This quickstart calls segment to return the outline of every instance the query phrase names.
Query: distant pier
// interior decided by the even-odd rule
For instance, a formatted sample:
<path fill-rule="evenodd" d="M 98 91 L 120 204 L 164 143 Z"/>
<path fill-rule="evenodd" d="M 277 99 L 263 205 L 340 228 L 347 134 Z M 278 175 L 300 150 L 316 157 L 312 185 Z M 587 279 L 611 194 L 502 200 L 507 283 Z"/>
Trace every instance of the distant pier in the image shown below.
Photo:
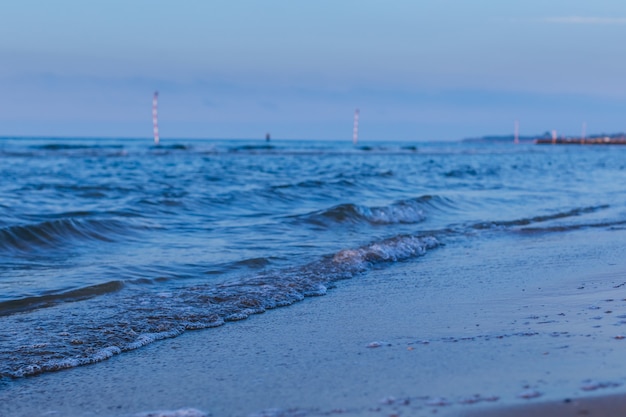
<path fill-rule="evenodd" d="M 626 136 L 621 135 L 619 136 L 596 136 L 583 138 L 581 137 L 571 137 L 549 138 L 538 138 L 534 139 L 534 144 L 551 145 L 626 145 Z"/>

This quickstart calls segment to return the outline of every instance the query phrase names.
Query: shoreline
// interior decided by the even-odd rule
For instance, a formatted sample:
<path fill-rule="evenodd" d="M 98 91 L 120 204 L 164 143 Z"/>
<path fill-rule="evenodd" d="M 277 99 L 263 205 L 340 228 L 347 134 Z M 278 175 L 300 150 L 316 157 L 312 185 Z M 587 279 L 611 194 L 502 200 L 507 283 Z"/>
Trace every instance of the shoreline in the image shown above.
<path fill-rule="evenodd" d="M 112 417 L 133 416 L 156 410 L 196 409 L 215 416 L 310 416 L 339 414 L 360 416 L 417 415 L 506 415 L 522 407 L 532 407 L 540 415 L 550 415 L 551 405 L 569 398 L 598 410 L 626 399 L 626 364 L 621 363 L 626 341 L 618 338 L 625 334 L 626 300 L 626 266 L 620 249 L 626 241 L 625 230 L 584 230 L 555 235 L 482 239 L 452 241 L 416 260 L 399 263 L 340 282 L 327 294 L 212 329 L 188 332 L 112 358 L 101 363 L 18 380 L 0 388 L 0 414 L 14 417 L 47 415 Z"/>

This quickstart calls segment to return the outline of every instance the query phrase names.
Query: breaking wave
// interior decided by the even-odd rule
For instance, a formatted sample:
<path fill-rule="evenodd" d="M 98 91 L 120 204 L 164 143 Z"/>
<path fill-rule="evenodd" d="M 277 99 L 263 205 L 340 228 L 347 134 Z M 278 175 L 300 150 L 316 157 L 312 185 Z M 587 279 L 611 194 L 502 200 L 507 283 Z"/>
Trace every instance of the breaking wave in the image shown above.
<path fill-rule="evenodd" d="M 534 216 L 534 217 L 518 219 L 510 221 L 498 221 L 482 222 L 471 225 L 475 229 L 485 229 L 509 227 L 520 226 L 524 226 L 532 224 L 539 223 L 568 218 L 575 217 L 585 214 L 593 213 L 601 210 L 609 208 L 609 205 L 599 205 L 597 206 L 593 206 L 577 208 L 548 215 Z M 583 225 L 573 226 L 579 228 Z M 557 232 L 559 229 L 555 229 Z"/>
<path fill-rule="evenodd" d="M 324 295 L 337 281 L 351 278 L 373 266 L 418 257 L 441 244 L 433 236 L 400 235 L 353 249 L 346 249 L 307 265 L 262 273 L 238 281 L 215 285 L 208 284 L 185 287 L 177 291 L 156 293 L 143 291 L 138 294 L 131 292 L 104 298 L 88 311 L 81 310 L 71 313 L 73 318 L 69 323 L 66 309 L 48 309 L 37 318 L 37 330 L 19 321 L 18 315 L 6 316 L 13 326 L 21 329 L 20 336 L 3 344 L 0 356 L 10 359 L 1 364 L 0 376 L 16 378 L 99 362 L 119 353 L 136 349 L 157 340 L 178 336 L 185 331 L 219 326 L 229 321 L 238 321 L 267 310 L 290 305 L 307 297 Z M 42 340 L 41 328 L 46 330 L 47 340 L 34 344 L 21 344 L 25 340 Z M 20 352 L 17 360 L 10 352 Z M 89 296 L 89 290 L 85 290 L 85 296 Z"/>
<path fill-rule="evenodd" d="M 441 198 L 430 196 L 423 196 L 415 199 L 403 200 L 394 203 L 388 206 L 376 207 L 370 207 L 353 204 L 343 204 L 297 217 L 304 222 L 319 225 L 339 224 L 348 223 L 368 223 L 374 225 L 407 224 L 414 224 L 422 222 L 426 219 L 425 208 L 436 206 L 437 202 L 433 205 L 433 200 L 442 200 Z"/>
<path fill-rule="evenodd" d="M 64 246 L 73 241 L 87 241 L 91 240 L 104 241 L 114 241 L 115 237 L 129 232 L 128 225 L 118 220 L 104 220 L 79 218 L 65 218 L 27 225 L 14 225 L 0 229 L 0 250 L 10 252 L 28 252 L 40 248 L 51 249 Z"/>

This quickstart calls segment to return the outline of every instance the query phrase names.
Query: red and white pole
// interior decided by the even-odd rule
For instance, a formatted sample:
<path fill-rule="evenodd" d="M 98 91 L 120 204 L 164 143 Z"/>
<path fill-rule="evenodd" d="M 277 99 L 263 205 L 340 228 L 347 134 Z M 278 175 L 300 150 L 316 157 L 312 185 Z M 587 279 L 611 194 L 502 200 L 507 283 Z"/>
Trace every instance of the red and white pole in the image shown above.
<path fill-rule="evenodd" d="M 153 130 L 154 137 L 154 141 L 155 145 L 159 144 L 158 120 L 157 110 L 158 102 L 158 101 L 158 91 L 154 93 L 152 107 Z"/>
<path fill-rule="evenodd" d="M 356 109 L 355 112 L 354 116 L 353 135 L 353 144 L 357 144 L 358 140 L 358 129 L 359 113 L 359 109 Z"/>

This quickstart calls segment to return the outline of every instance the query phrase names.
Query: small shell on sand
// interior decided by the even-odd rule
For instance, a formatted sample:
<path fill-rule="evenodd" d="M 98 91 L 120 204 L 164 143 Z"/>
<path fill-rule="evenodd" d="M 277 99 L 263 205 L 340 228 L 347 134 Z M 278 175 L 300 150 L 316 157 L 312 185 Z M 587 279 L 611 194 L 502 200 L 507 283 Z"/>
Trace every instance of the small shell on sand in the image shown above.
<path fill-rule="evenodd" d="M 584 382 L 583 380 L 583 385 L 581 386 L 581 390 L 586 391 L 593 391 L 599 389 L 617 387 L 621 385 L 622 384 L 614 382 L 608 381 L 603 381 L 585 380 Z"/>
<path fill-rule="evenodd" d="M 483 396 L 479 394 L 475 394 L 475 395 L 467 397 L 461 398 L 458 403 L 465 404 L 473 404 L 484 401 L 489 402 L 494 402 L 500 399 L 499 398 L 498 396 Z"/>
<path fill-rule="evenodd" d="M 380 404 L 385 405 L 400 405 L 405 406 L 410 405 L 411 401 L 409 398 L 397 398 L 392 396 L 388 396 L 380 400 Z"/>
<path fill-rule="evenodd" d="M 367 348 L 376 348 L 384 346 L 391 346 L 391 344 L 387 342 L 377 341 L 373 341 L 366 345 Z"/>
<path fill-rule="evenodd" d="M 527 399 L 531 399 L 539 397 L 543 395 L 542 393 L 536 390 L 528 389 L 527 390 L 520 392 L 518 395 L 519 398 Z"/>
<path fill-rule="evenodd" d="M 392 396 L 388 396 L 390 397 L 386 397 L 380 400 L 380 404 L 389 405 L 395 404 L 396 398 Z"/>

